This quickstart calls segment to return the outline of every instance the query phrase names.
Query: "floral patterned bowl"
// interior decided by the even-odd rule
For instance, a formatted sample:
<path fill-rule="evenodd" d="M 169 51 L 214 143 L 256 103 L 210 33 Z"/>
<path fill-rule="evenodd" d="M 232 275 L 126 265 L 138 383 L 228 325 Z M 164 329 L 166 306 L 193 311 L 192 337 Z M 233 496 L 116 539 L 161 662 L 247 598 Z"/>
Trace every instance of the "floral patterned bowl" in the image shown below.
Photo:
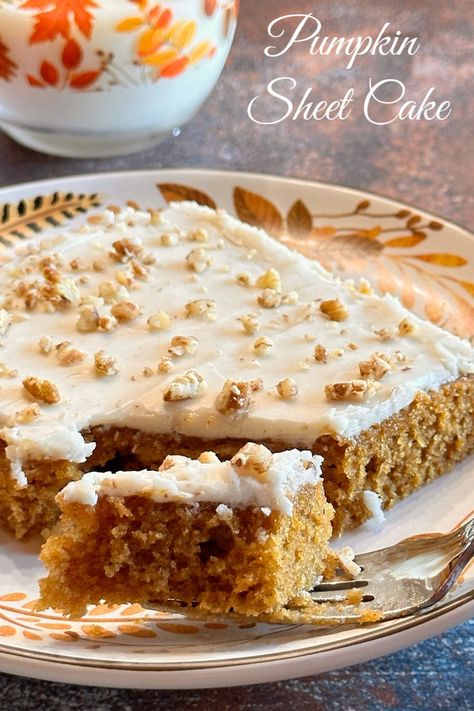
<path fill-rule="evenodd" d="M 13 139 L 38 150 L 63 156 L 94 157 L 129 153 L 151 147 L 192 118 L 211 92 L 225 64 L 234 35 L 238 10 L 238 0 L 165 0 L 159 4 L 154 0 L 0 0 L 0 125 Z"/>

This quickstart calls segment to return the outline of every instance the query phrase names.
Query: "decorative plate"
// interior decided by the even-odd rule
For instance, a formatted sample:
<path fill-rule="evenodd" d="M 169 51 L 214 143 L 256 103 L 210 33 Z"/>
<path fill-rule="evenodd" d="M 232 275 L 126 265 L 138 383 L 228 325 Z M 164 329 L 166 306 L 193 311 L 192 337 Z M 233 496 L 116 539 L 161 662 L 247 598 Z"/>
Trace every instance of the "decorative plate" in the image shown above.
<path fill-rule="evenodd" d="M 352 189 L 290 179 L 240 173 L 193 170 L 172 170 L 99 174 L 31 183 L 0 190 L 0 257 L 14 243 L 82 222 L 98 206 L 133 201 L 144 207 L 158 207 L 171 200 L 193 199 L 202 204 L 226 208 L 243 220 L 265 228 L 272 236 L 320 261 L 333 272 L 348 277 L 367 276 L 380 291 L 396 293 L 408 308 L 465 337 L 474 338 L 474 240 L 464 229 L 406 205 Z M 54 612 L 34 612 L 38 578 L 44 574 L 37 557 L 40 540 L 21 544 L 1 533 L 0 546 L 0 668 L 6 672 L 65 682 L 135 688 L 193 688 L 255 683 L 312 674 L 386 654 L 440 632 L 469 618 L 474 613 L 474 566 L 467 570 L 452 593 L 433 609 L 403 619 L 360 627 L 321 628 L 306 626 L 276 626 L 228 623 L 195 623 L 176 615 L 146 611 L 138 605 L 91 608 L 83 620 L 71 621 Z M 472 460 L 457 466 L 455 471 L 430 484 L 388 512 L 384 530 L 375 535 L 367 525 L 340 540 L 359 552 L 383 547 L 410 536 L 451 530 L 469 515 L 472 485 Z"/>

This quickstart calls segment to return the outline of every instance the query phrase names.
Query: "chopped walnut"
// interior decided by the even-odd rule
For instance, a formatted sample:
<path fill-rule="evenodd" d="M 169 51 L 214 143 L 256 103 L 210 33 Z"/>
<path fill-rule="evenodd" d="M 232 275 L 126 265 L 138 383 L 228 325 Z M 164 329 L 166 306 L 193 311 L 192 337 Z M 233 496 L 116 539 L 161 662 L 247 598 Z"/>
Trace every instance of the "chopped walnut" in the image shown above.
<path fill-rule="evenodd" d="M 282 296 L 282 302 L 283 304 L 294 305 L 298 303 L 299 299 L 299 293 L 295 290 L 293 290 Z"/>
<path fill-rule="evenodd" d="M 195 369 L 190 369 L 184 375 L 178 376 L 169 384 L 167 389 L 164 394 L 164 401 L 176 401 L 186 399 L 193 399 L 207 391 L 207 383 L 203 376 Z"/>
<path fill-rule="evenodd" d="M 344 356 L 344 350 L 340 348 L 335 348 L 337 349 L 333 349 L 330 353 L 331 357 L 336 358 L 340 358 Z"/>
<path fill-rule="evenodd" d="M 92 264 L 93 271 L 97 272 L 101 272 L 105 270 L 106 266 L 105 263 L 99 260 L 94 260 Z"/>
<path fill-rule="evenodd" d="M 198 228 L 188 233 L 187 238 L 189 241 L 196 242 L 207 243 L 209 240 L 209 235 L 207 231 L 203 228 Z"/>
<path fill-rule="evenodd" d="M 17 376 L 18 374 L 18 370 L 13 369 L 9 368 L 5 363 L 0 362 L 0 377 L 9 378 L 13 378 Z"/>
<path fill-rule="evenodd" d="M 380 354 L 374 354 L 367 360 L 359 362 L 359 369 L 361 377 L 368 377 L 379 380 L 392 368 L 387 358 Z"/>
<path fill-rule="evenodd" d="M 316 344 L 313 352 L 315 361 L 321 363 L 326 363 L 328 358 L 328 351 L 325 347 L 320 344 Z"/>
<path fill-rule="evenodd" d="M 140 313 L 140 309 L 138 305 L 132 302 L 125 301 L 121 301 L 113 304 L 111 310 L 112 315 L 116 317 L 120 321 L 129 321 L 134 319 L 138 317 Z"/>
<path fill-rule="evenodd" d="M 23 381 L 23 386 L 28 393 L 34 398 L 49 404 L 54 404 L 60 401 L 61 397 L 58 389 L 54 384 L 47 380 L 41 380 L 34 376 L 28 376 Z"/>
<path fill-rule="evenodd" d="M 348 315 L 348 311 L 346 307 L 341 302 L 339 299 L 329 299 L 321 302 L 319 306 L 320 311 L 327 316 L 330 320 L 335 321 L 342 321 L 347 319 Z"/>
<path fill-rule="evenodd" d="M 160 240 L 161 245 L 169 247 L 177 245 L 179 241 L 179 236 L 175 233 L 167 234 L 167 233 L 161 235 Z"/>
<path fill-rule="evenodd" d="M 146 377 L 150 377 L 152 376 L 154 372 L 152 368 L 148 366 L 145 366 L 142 371 L 144 376 Z"/>
<path fill-rule="evenodd" d="M 374 333 L 377 336 L 383 341 L 389 341 L 393 339 L 394 338 L 394 334 L 392 330 L 385 328 L 380 328 L 382 329 L 375 330 Z"/>
<path fill-rule="evenodd" d="M 130 265 L 132 269 L 134 276 L 140 279 L 144 280 L 148 279 L 148 271 L 137 259 L 133 258 L 130 262 Z"/>
<path fill-rule="evenodd" d="M 38 343 L 38 348 L 40 353 L 44 355 L 48 355 L 51 351 L 53 346 L 53 341 L 51 337 L 49 336 L 45 336 L 41 337 Z"/>
<path fill-rule="evenodd" d="M 257 298 L 258 304 L 264 308 L 270 309 L 278 307 L 282 302 L 282 297 L 280 293 L 274 289 L 266 288 Z"/>
<path fill-rule="evenodd" d="M 81 362 L 86 358 L 87 354 L 75 347 L 68 341 L 61 342 L 56 347 L 57 356 L 59 361 L 62 365 L 72 365 Z"/>
<path fill-rule="evenodd" d="M 400 334 L 404 336 L 408 336 L 413 335 L 419 331 L 419 325 L 407 318 L 404 318 L 398 325 L 398 329 Z"/>
<path fill-rule="evenodd" d="M 77 257 L 71 260 L 69 265 L 72 271 L 81 271 L 86 270 L 87 266 L 84 261 L 81 258 Z"/>
<path fill-rule="evenodd" d="M 117 326 L 118 320 L 114 316 L 110 315 L 103 315 L 98 317 L 98 327 L 101 331 L 110 332 Z"/>
<path fill-rule="evenodd" d="M 175 366 L 171 358 L 165 356 L 160 359 L 160 361 L 158 365 L 158 371 L 161 373 L 167 373 L 173 371 Z"/>
<path fill-rule="evenodd" d="M 325 386 L 325 394 L 327 399 L 332 401 L 335 400 L 360 401 L 368 399 L 374 396 L 380 387 L 380 383 L 374 380 L 369 379 L 367 380 L 355 380 L 344 382 L 329 384 Z"/>
<path fill-rule="evenodd" d="M 357 287 L 357 291 L 362 294 L 367 295 L 374 295 L 375 292 L 369 282 L 365 278 L 361 278 Z"/>
<path fill-rule="evenodd" d="M 273 458 L 272 452 L 268 448 L 263 445 L 250 442 L 242 447 L 231 459 L 231 464 L 240 476 L 251 476 L 258 479 L 266 480 L 268 472 L 272 466 Z"/>
<path fill-rule="evenodd" d="M 220 463 L 220 461 L 217 455 L 212 451 L 208 451 L 201 453 L 198 458 L 199 463 L 208 464 Z"/>
<path fill-rule="evenodd" d="M 187 255 L 186 259 L 186 263 L 189 268 L 198 273 L 204 272 L 208 268 L 212 261 L 210 257 L 206 251 L 202 248 L 198 248 L 193 250 Z"/>
<path fill-rule="evenodd" d="M 261 322 L 257 319 L 255 314 L 248 314 L 239 318 L 246 333 L 251 335 L 259 331 L 261 327 Z"/>
<path fill-rule="evenodd" d="M 294 379 L 289 377 L 277 383 L 276 388 L 281 397 L 285 399 L 290 399 L 294 397 L 298 394 L 298 387 Z"/>
<path fill-rule="evenodd" d="M 220 413 L 225 414 L 235 413 L 236 414 L 244 414 L 250 409 L 254 402 L 251 397 L 252 393 L 262 389 L 263 385 L 261 378 L 250 381 L 236 381 L 228 378 L 225 382 L 222 390 L 216 400 L 216 408 Z"/>
<path fill-rule="evenodd" d="M 135 279 L 135 275 L 132 269 L 128 268 L 117 271 L 115 277 L 118 283 L 123 287 L 128 289 L 132 289 L 136 287 Z"/>
<path fill-rule="evenodd" d="M 172 338 L 170 346 L 167 351 L 172 355 L 180 357 L 185 354 L 193 354 L 197 352 L 199 345 L 199 339 L 193 336 L 176 336 Z"/>
<path fill-rule="evenodd" d="M 358 350 L 358 346 L 357 344 L 353 342 L 349 342 L 346 347 L 347 347 L 347 349 L 355 351 L 356 350 Z"/>
<path fill-rule="evenodd" d="M 122 300 L 126 300 L 129 294 L 126 288 L 122 285 L 110 280 L 108 280 L 101 283 L 99 287 L 99 294 L 102 299 L 107 303 L 111 303 L 115 301 Z"/>
<path fill-rule="evenodd" d="M 106 376 L 110 376 L 118 373 L 118 370 L 115 358 L 110 355 L 104 350 L 100 350 L 94 354 L 94 363 L 96 372 L 100 375 Z"/>
<path fill-rule="evenodd" d="M 281 279 L 279 272 L 275 268 L 270 268 L 263 274 L 259 277 L 256 282 L 256 286 L 265 289 L 271 289 L 276 291 L 281 292 L 282 288 Z"/>
<path fill-rule="evenodd" d="M 257 355 L 264 355 L 272 348 L 274 344 L 272 340 L 265 336 L 262 336 L 257 339 L 254 344 L 254 350 Z"/>
<path fill-rule="evenodd" d="M 166 312 L 160 311 L 153 314 L 148 318 L 147 323 L 149 330 L 165 330 L 170 328 L 171 324 L 171 318 Z"/>
<path fill-rule="evenodd" d="M 112 258 L 119 262 L 126 262 L 133 258 L 141 255 L 143 251 L 143 246 L 140 240 L 133 241 L 124 237 L 123 239 L 115 241 L 112 246 L 113 248 L 109 253 Z"/>
<path fill-rule="evenodd" d="M 249 286 L 251 282 L 251 275 L 247 272 L 240 272 L 235 276 L 236 280 L 240 285 L 245 286 Z"/>
<path fill-rule="evenodd" d="M 32 422 L 36 419 L 42 414 L 39 406 L 37 403 L 33 403 L 33 404 L 15 413 L 15 421 L 19 424 L 28 424 Z"/>
<path fill-rule="evenodd" d="M 185 307 L 187 317 L 194 316 L 206 319 L 212 321 L 216 320 L 217 316 L 216 309 L 216 303 L 214 300 L 204 299 L 198 299 L 200 300 L 195 300 L 186 304 Z"/>
<path fill-rule="evenodd" d="M 84 333 L 96 331 L 99 326 L 99 315 L 96 307 L 92 304 L 86 304 L 80 307 L 79 318 L 76 324 L 77 330 Z"/>

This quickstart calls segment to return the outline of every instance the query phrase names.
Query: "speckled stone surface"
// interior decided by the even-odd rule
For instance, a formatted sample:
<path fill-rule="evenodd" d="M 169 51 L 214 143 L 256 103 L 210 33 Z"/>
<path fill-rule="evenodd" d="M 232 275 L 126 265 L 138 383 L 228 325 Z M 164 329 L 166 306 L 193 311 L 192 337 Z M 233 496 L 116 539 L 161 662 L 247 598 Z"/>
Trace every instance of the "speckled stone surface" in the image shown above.
<path fill-rule="evenodd" d="M 0 185 L 77 173 L 140 168 L 181 167 L 207 167 L 264 172 L 332 182 L 366 189 L 408 202 L 474 229 L 473 151 L 474 77 L 471 45 L 474 25 L 472 0 L 376 0 L 298 0 L 241 0 L 241 19 L 232 53 L 218 86 L 202 111 L 178 138 L 169 140 L 147 153 L 105 160 L 68 160 L 40 155 L 21 147 L 0 133 Z M 178 709 L 277 711 L 391 709 L 403 711 L 466 710 L 474 708 L 474 621 L 408 649 L 378 660 L 300 680 L 231 689 L 192 691 L 138 691 L 75 687 L 0 675 L 0 710 L 17 711 L 108 711 L 160 711 Z M 348 122 L 286 122 L 273 126 L 258 126 L 249 120 L 245 109 L 255 95 L 262 94 L 269 79 L 284 75 L 294 76 L 302 90 L 312 85 L 315 98 L 337 99 L 352 85 L 358 96 L 364 96 L 369 79 L 395 77 L 405 81 L 408 97 L 420 100 L 427 89 L 435 85 L 437 97 L 451 99 L 454 111 L 447 122 L 398 122 L 380 128 L 367 123 L 358 104 Z M 407 34 L 419 36 L 422 48 L 414 57 L 360 58 L 351 72 L 344 69 L 340 57 L 309 57 L 303 45 L 278 60 L 265 60 L 266 26 L 273 17 L 289 12 L 312 11 L 322 20 L 324 34 L 344 36 L 377 32 L 387 20 Z"/>

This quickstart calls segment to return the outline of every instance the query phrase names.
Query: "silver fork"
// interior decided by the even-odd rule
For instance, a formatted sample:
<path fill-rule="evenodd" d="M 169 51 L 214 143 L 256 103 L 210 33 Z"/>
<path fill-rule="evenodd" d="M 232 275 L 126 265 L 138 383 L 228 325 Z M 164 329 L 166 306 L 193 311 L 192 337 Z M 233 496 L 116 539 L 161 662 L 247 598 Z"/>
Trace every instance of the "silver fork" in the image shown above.
<path fill-rule="evenodd" d="M 353 561 L 362 569 L 354 579 L 341 574 L 314 587 L 309 595 L 303 595 L 296 601 L 270 614 L 249 618 L 234 613 L 212 615 L 199 609 L 199 605 L 186 606 L 176 600 L 169 600 L 165 602 L 151 601 L 144 607 L 157 610 L 183 614 L 193 619 L 228 619 L 245 622 L 254 621 L 276 624 L 314 624 L 318 625 L 359 624 L 387 620 L 412 614 L 441 600 L 451 588 L 468 562 L 474 557 L 474 517 L 450 534 L 433 536 L 403 541 L 393 546 L 356 556 Z"/>
<path fill-rule="evenodd" d="M 310 593 L 313 604 L 301 610 L 301 617 L 310 616 L 313 622 L 342 623 L 369 621 L 373 611 L 373 619 L 386 620 L 409 615 L 434 604 L 443 598 L 451 588 L 464 568 L 474 556 L 474 517 L 459 528 L 448 534 L 403 541 L 396 545 L 356 556 L 354 561 L 362 570 L 353 580 L 341 575 L 317 585 Z M 356 594 L 362 595 L 360 601 L 350 604 Z"/>

